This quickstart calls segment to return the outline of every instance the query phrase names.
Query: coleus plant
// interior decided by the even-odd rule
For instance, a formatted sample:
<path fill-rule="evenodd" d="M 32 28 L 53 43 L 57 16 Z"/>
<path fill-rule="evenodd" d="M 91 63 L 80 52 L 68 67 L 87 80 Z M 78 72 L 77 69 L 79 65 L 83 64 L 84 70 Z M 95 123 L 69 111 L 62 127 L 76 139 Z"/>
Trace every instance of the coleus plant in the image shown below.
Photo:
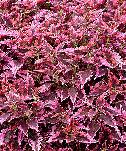
<path fill-rule="evenodd" d="M 126 151 L 126 44 L 126 2 L 123 0 L 71 0 L 53 0 L 49 1 L 43 0 L 22 0 L 5 0 L 0 1 L 0 93 L 0 151 L 78 151 Z"/>

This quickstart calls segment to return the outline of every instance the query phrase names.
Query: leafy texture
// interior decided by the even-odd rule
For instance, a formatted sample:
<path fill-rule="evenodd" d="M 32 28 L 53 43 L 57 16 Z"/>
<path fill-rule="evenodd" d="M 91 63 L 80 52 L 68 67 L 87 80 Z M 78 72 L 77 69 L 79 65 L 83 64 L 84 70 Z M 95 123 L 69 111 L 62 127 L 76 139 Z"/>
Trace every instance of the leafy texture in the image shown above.
<path fill-rule="evenodd" d="M 108 151 L 126 151 L 126 0 L 120 0 L 49 0 L 1 0 L 0 3 L 0 151 Z"/>

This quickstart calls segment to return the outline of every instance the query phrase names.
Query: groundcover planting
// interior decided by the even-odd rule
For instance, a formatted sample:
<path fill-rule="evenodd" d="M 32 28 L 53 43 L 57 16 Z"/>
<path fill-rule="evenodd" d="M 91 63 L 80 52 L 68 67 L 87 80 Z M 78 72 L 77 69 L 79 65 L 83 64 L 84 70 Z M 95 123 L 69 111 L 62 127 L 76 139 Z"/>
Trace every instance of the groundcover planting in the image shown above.
<path fill-rule="evenodd" d="M 126 151 L 126 0 L 34 0 L 1 0 L 0 3 L 0 151 Z"/>

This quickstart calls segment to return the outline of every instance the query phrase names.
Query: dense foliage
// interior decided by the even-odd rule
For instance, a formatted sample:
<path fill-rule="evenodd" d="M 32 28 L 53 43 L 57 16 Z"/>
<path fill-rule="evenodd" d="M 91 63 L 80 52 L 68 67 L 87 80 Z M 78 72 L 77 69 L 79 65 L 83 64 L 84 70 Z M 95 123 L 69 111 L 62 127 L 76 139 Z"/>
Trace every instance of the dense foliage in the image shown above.
<path fill-rule="evenodd" d="M 126 151 L 126 61 L 126 0 L 49 0 L 1 0 L 0 3 L 0 151 L 90 151 Z"/>

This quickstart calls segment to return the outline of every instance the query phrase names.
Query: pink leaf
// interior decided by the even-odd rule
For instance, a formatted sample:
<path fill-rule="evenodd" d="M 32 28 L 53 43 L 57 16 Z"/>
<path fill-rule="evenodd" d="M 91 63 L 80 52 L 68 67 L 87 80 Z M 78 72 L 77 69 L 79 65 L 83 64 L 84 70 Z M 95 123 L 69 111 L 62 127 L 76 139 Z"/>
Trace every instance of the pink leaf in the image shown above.
<path fill-rule="evenodd" d="M 69 95 L 71 99 L 73 104 L 74 104 L 74 103 L 76 100 L 77 95 L 77 91 L 75 87 L 73 87 L 69 89 Z"/>
<path fill-rule="evenodd" d="M 90 79 L 92 75 L 90 74 L 93 73 L 89 70 L 85 71 L 80 71 L 78 74 L 80 77 L 81 84 L 84 85 L 87 81 L 88 80 Z"/>
<path fill-rule="evenodd" d="M 102 58 L 101 56 L 100 59 L 101 64 L 111 68 L 112 66 L 105 60 L 107 59 Z"/>
<path fill-rule="evenodd" d="M 38 133 L 38 124 L 37 120 L 32 119 L 32 121 L 31 119 L 28 123 L 28 126 L 32 129 L 36 130 Z"/>
<path fill-rule="evenodd" d="M 0 117 L 0 123 L 3 124 L 3 122 L 7 120 L 9 118 L 10 114 L 8 113 L 3 113 Z"/>
<path fill-rule="evenodd" d="M 22 141 L 23 140 L 23 136 L 24 136 L 23 132 L 19 130 L 18 137 L 18 142 L 20 146 Z"/>

